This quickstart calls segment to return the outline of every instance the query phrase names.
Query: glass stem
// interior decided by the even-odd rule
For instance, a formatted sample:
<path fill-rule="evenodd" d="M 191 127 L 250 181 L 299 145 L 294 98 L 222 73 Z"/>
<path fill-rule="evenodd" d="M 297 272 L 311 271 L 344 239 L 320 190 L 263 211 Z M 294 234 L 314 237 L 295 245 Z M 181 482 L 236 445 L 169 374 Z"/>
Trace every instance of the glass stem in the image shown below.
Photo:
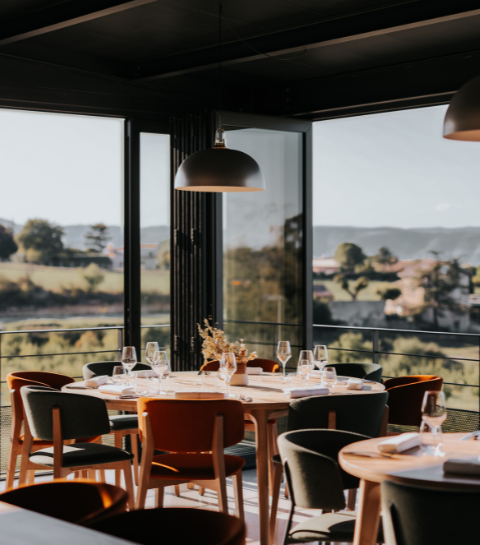
<path fill-rule="evenodd" d="M 283 366 L 283 377 L 285 380 L 286 376 L 286 362 L 282 362 Z"/>
<path fill-rule="evenodd" d="M 227 377 L 227 397 L 230 397 L 230 377 Z"/>
<path fill-rule="evenodd" d="M 158 392 L 160 396 L 161 395 L 162 387 L 162 383 L 163 375 L 159 375 L 159 388 Z"/>

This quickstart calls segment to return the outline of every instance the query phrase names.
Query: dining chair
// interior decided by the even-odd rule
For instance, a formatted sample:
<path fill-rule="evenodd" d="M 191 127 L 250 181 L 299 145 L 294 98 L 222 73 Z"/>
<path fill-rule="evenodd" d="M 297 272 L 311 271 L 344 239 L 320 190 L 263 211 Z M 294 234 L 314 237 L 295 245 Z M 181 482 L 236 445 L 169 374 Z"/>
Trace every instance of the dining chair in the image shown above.
<path fill-rule="evenodd" d="M 385 391 L 371 394 L 353 395 L 318 396 L 303 398 L 294 401 L 290 404 L 287 419 L 287 431 L 292 431 L 310 429 L 323 429 L 338 430 L 360 434 L 369 438 L 387 435 L 388 409 L 387 402 L 389 395 Z M 272 543 L 274 536 L 283 469 L 281 455 L 275 455 L 272 460 L 274 464 L 273 491 L 270 518 L 270 532 Z M 349 489 L 347 506 L 351 510 L 355 508 L 357 486 Z"/>
<path fill-rule="evenodd" d="M 0 502 L 8 503 L 15 506 L 76 524 L 89 524 L 97 522 L 104 518 L 127 511 L 128 495 L 124 489 L 110 484 L 87 481 L 54 481 L 20 487 L 0 494 Z"/>
<path fill-rule="evenodd" d="M 74 440 L 84 437 L 108 434 L 111 428 L 105 401 L 99 398 L 84 395 L 67 393 L 41 386 L 26 386 L 20 389 L 30 433 L 25 435 L 25 444 L 30 463 L 36 469 L 53 469 L 54 480 L 62 479 L 73 472 L 80 472 L 80 477 L 86 477 L 89 471 L 112 469 L 123 471 L 126 488 L 129 495 L 129 505 L 133 508 L 134 500 L 131 466 L 132 454 L 119 448 L 96 443 L 78 443 L 66 445 L 64 440 Z M 32 451 L 32 435 L 42 440 L 53 442 L 53 447 Z M 24 484 L 21 473 L 21 484 Z"/>
<path fill-rule="evenodd" d="M 328 364 L 328 367 L 332 367 L 336 369 L 338 375 L 352 377 L 377 382 L 382 382 L 383 367 L 381 365 L 373 363 L 335 363 L 331 364 Z"/>
<path fill-rule="evenodd" d="M 287 482 L 290 491 L 291 505 L 283 544 L 313 542 L 353 542 L 356 516 L 351 512 L 337 512 L 346 508 L 345 490 L 359 487 L 359 479 L 345 472 L 338 464 L 338 452 L 347 445 L 367 439 L 366 435 L 344 431 L 319 429 L 320 430 L 301 430 L 282 434 L 279 438 L 280 455 L 284 465 Z M 320 515 L 308 518 L 291 528 L 296 507 L 307 509 L 318 509 L 324 512 Z M 380 529 L 377 543 L 383 543 L 383 535 Z"/>
<path fill-rule="evenodd" d="M 247 362 L 247 367 L 261 367 L 264 372 L 279 372 L 279 364 L 273 360 L 258 358 Z M 212 372 L 218 371 L 219 367 L 219 360 L 214 360 L 203 364 L 199 372 L 203 371 Z"/>
<path fill-rule="evenodd" d="M 123 438 L 130 436 L 130 442 L 133 455 L 133 473 L 135 485 L 138 485 L 139 467 L 138 440 L 138 418 L 136 414 L 118 414 L 109 416 L 111 428 L 110 434 L 114 436 L 114 446 L 121 449 Z M 105 375 L 112 376 L 115 366 L 122 366 L 122 362 L 112 361 L 103 361 L 101 362 L 94 362 L 88 363 L 83 366 L 83 376 L 85 381 L 95 377 Z M 153 369 L 150 365 L 142 363 L 137 363 L 131 372 Z M 115 485 L 120 486 L 121 480 L 120 471 L 115 471 Z"/>
<path fill-rule="evenodd" d="M 89 525 L 91 529 L 143 545 L 159 545 L 159 543 L 182 545 L 246 545 L 246 532 L 245 523 L 237 517 L 213 511 L 188 508 L 162 508 L 131 511 L 107 518 Z"/>
<path fill-rule="evenodd" d="M 480 510 L 480 494 L 476 491 L 442 489 L 441 485 L 430 488 L 387 481 L 381 483 L 381 494 L 384 532 L 386 545 L 443 545 L 475 543 L 479 540 L 478 517 Z"/>
<path fill-rule="evenodd" d="M 435 391 L 441 391 L 443 383 L 442 377 L 433 375 L 412 375 L 393 378 L 385 381 L 384 385 L 389 394 L 389 424 L 420 427 L 421 421 L 421 406 L 425 392 L 430 390 Z"/>
<path fill-rule="evenodd" d="M 220 511 L 228 514 L 228 505 L 226 487 L 226 477 L 233 477 L 236 513 L 239 518 L 244 519 L 242 479 L 242 469 L 246 460 L 237 456 L 224 454 L 224 449 L 239 443 L 244 439 L 244 413 L 242 403 L 236 400 L 166 400 L 141 398 L 137 401 L 139 420 L 140 436 L 143 446 L 139 484 L 136 507 L 140 510 L 144 508 L 148 489 L 156 488 L 156 507 L 163 507 L 164 487 L 189 483 L 217 491 Z M 155 455 L 154 450 L 167 452 Z"/>
<path fill-rule="evenodd" d="M 20 393 L 20 389 L 24 386 L 29 385 L 46 386 L 57 389 L 74 382 L 74 379 L 68 376 L 60 374 L 48 372 L 26 371 L 8 373 L 6 377 L 11 399 L 12 421 L 10 432 L 10 446 L 7 465 L 6 484 L 5 488 L 7 491 L 13 488 L 18 457 L 22 455 L 25 433 L 28 433 L 28 424 L 25 419 L 23 403 Z M 35 437 L 32 444 L 32 451 L 53 446 L 52 441 L 43 441 Z M 33 471 L 28 477 L 33 479 L 34 470 L 27 470 L 28 458 L 24 460 L 24 471 Z M 100 440 L 99 436 L 91 438 L 84 438 L 82 442 L 88 442 Z M 25 430 L 22 434 L 22 426 Z"/>

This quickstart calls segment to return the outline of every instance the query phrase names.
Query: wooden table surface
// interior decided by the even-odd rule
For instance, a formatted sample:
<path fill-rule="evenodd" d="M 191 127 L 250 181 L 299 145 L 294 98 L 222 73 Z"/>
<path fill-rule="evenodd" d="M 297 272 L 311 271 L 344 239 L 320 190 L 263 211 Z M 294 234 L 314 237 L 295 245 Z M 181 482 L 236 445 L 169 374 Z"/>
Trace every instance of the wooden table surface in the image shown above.
<path fill-rule="evenodd" d="M 377 438 L 354 443 L 343 448 L 339 454 L 339 462 L 342 468 L 349 473 L 361 479 L 359 505 L 354 541 L 354 545 L 375 545 L 380 517 L 380 483 L 384 480 L 389 480 L 422 486 L 476 490 L 480 491 L 480 477 L 444 476 L 443 471 L 443 463 L 448 458 L 470 458 L 480 456 L 480 441 L 471 440 L 461 441 L 468 433 L 443 434 L 442 449 L 445 453 L 445 457 L 424 456 L 420 448 L 412 449 L 403 454 L 397 454 L 390 457 L 381 456 L 376 446 L 386 438 Z M 353 453 L 372 454 L 376 457 L 357 456 Z"/>
<path fill-rule="evenodd" d="M 284 381 L 280 379 L 280 374 L 270 373 L 265 373 L 261 375 L 249 375 L 249 386 L 231 386 L 231 392 L 237 399 L 241 395 L 252 398 L 252 402 L 243 402 L 245 418 L 252 421 L 255 425 L 257 477 L 259 500 L 260 544 L 265 545 L 270 545 L 269 524 L 268 460 L 267 420 L 271 418 L 276 418 L 286 415 L 292 399 L 285 397 L 282 389 L 299 386 L 298 379 Z M 214 380 L 215 374 L 200 376 L 195 372 L 173 372 L 169 379 L 163 381 L 162 390 L 169 394 L 158 397 L 162 399 L 174 399 L 176 391 L 200 390 L 203 382 L 203 391 L 214 391 Z M 109 409 L 137 412 L 137 399 L 119 399 L 116 395 L 105 394 L 95 389 L 77 390 L 64 387 L 63 391 L 79 394 L 95 396 L 104 399 Z M 384 390 L 384 386 L 379 383 L 369 383 L 370 390 L 346 390 L 346 384 L 337 384 L 331 391 L 330 395 L 358 395 L 373 394 Z M 139 379 L 139 383 L 153 390 L 157 388 L 157 380 Z M 309 386 L 320 383 L 320 378 L 310 377 Z M 226 391 L 226 386 L 217 379 L 218 391 Z M 149 394 L 144 397 L 157 397 Z"/>
<path fill-rule="evenodd" d="M 6 503 L 0 502 L 0 543 L 16 545 L 86 545 L 131 545 L 132 542 L 114 537 L 73 524 L 69 523 L 44 515 L 16 507 Z"/>

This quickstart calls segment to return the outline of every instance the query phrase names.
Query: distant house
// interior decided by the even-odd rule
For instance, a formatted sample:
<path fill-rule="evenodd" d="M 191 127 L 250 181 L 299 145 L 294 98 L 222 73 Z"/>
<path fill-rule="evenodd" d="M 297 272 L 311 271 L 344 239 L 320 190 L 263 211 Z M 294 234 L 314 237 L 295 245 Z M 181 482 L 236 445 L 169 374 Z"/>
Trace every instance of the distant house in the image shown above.
<path fill-rule="evenodd" d="M 141 268 L 144 270 L 155 270 L 157 267 L 158 244 L 154 243 L 144 243 L 140 245 L 141 255 Z M 109 244 L 107 248 L 107 254 L 110 258 L 112 262 L 112 268 L 115 270 L 123 270 L 124 266 L 124 248 L 114 248 L 113 244 Z"/>
<path fill-rule="evenodd" d="M 322 273 L 326 275 L 332 275 L 338 273 L 340 269 L 339 263 L 332 257 L 313 257 L 313 272 L 317 274 Z"/>
<path fill-rule="evenodd" d="M 313 295 L 314 299 L 321 300 L 319 299 L 324 300 L 333 301 L 334 297 L 332 293 L 322 284 L 314 284 L 313 289 Z"/>

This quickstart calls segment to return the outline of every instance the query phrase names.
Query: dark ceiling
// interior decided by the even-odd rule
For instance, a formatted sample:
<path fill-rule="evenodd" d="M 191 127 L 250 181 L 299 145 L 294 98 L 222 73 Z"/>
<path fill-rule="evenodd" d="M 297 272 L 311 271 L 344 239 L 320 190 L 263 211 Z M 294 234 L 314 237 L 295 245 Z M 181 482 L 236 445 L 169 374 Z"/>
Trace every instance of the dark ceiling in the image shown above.
<path fill-rule="evenodd" d="M 230 107 L 264 113 L 309 115 L 322 110 L 321 106 L 301 104 L 301 89 L 312 98 L 313 90 L 330 89 L 322 98 L 326 108 L 340 95 L 333 84 L 348 75 L 359 78 L 359 86 L 377 85 L 382 73 L 401 73 L 403 65 L 410 64 L 418 81 L 430 74 L 440 94 L 452 91 L 478 68 L 477 55 L 480 50 L 480 3 L 469 0 L 404 0 L 223 0 L 223 45 L 222 49 L 223 79 Z M 199 102 L 212 100 L 218 83 L 218 0 L 3 0 L 0 4 L 0 58 L 33 61 L 42 65 L 78 70 L 85 74 L 113 78 L 117 81 L 162 91 L 165 95 L 186 96 Z M 396 85 L 399 97 L 414 91 L 411 83 L 408 92 L 405 81 L 399 86 L 390 75 L 384 82 L 385 96 L 390 96 L 388 86 Z M 464 59 L 441 80 L 439 60 L 446 65 L 459 58 Z M 423 93 L 429 89 L 426 81 L 417 86 Z M 343 105 L 350 104 L 343 92 Z M 352 88 L 351 104 L 356 103 Z"/>

